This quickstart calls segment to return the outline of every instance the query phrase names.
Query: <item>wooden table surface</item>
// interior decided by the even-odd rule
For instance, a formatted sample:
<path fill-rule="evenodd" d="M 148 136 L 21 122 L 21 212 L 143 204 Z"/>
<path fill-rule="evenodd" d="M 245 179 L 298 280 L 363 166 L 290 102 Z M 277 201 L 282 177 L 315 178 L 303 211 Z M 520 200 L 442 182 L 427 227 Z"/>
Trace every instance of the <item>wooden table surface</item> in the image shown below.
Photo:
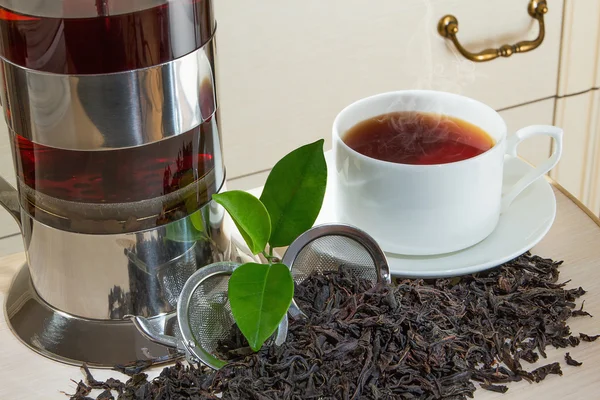
<path fill-rule="evenodd" d="M 584 297 L 586 310 L 596 316 L 595 318 L 583 317 L 572 318 L 569 322 L 573 333 L 600 334 L 600 221 L 559 187 L 555 185 L 558 208 L 557 218 L 551 230 L 541 243 L 533 249 L 533 253 L 565 262 L 560 271 L 562 281 L 570 280 L 569 287 L 583 286 L 588 292 Z M 79 381 L 82 377 L 78 368 L 61 364 L 43 357 L 23 346 L 10 331 L 3 317 L 0 321 L 0 400 L 66 399 L 62 391 L 73 393 L 75 385 L 70 379 Z M 551 375 L 540 384 L 530 384 L 524 381 L 510 384 L 508 393 L 504 395 L 477 389 L 475 399 L 600 399 L 600 340 L 592 343 L 583 343 L 576 348 L 564 349 L 547 348 L 548 359 L 543 359 L 537 363 L 560 361 L 564 376 Z M 0 259 L 0 300 L 3 304 L 12 276 L 26 259 L 22 253 Z M 123 379 L 127 378 L 110 370 L 95 370 L 97 379 L 105 379 L 111 376 Z M 584 363 L 579 367 L 567 366 L 564 360 L 565 351 L 570 351 L 573 358 Z M 151 375 L 159 373 L 161 368 L 150 371 Z"/>

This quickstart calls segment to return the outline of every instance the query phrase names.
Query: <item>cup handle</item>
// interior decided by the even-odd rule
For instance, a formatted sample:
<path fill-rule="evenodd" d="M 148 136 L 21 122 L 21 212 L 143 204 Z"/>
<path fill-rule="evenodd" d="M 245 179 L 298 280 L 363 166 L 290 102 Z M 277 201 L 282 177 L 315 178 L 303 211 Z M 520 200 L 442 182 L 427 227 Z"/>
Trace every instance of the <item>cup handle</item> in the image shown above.
<path fill-rule="evenodd" d="M 526 139 L 536 136 L 550 136 L 554 141 L 553 151 L 550 157 L 534 169 L 526 174 L 513 186 L 502 195 L 501 213 L 505 212 L 514 200 L 524 189 L 555 167 L 561 157 L 563 146 L 563 129 L 554 126 L 542 125 L 534 125 L 518 130 L 513 137 L 507 138 L 506 154 L 511 157 L 517 157 L 517 150 L 520 143 Z"/>

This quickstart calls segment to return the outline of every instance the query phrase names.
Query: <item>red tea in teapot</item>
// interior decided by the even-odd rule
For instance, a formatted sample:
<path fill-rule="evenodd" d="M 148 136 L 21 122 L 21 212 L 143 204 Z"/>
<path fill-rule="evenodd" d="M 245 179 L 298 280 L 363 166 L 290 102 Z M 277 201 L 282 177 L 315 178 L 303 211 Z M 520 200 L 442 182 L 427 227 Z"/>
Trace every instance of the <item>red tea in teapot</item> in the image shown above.
<path fill-rule="evenodd" d="M 132 230 L 149 228 L 167 223 L 185 216 L 210 200 L 210 195 L 219 189 L 221 167 L 215 152 L 220 152 L 220 143 L 214 117 L 199 126 L 183 134 L 161 141 L 142 146 L 113 150 L 91 151 L 66 150 L 36 144 L 15 133 L 13 137 L 13 151 L 17 172 L 17 179 L 23 207 L 39 221 L 56 228 L 84 233 L 119 233 Z"/>
<path fill-rule="evenodd" d="M 136 1 L 78 0 L 69 2 L 43 1 L 20 0 L 10 3 L 14 8 L 9 11 L 0 0 L 0 54 L 13 63 L 35 70 L 65 74 L 104 74 L 149 67 L 176 59 L 198 49 L 213 33 L 209 25 L 195 23 L 205 19 L 204 15 L 210 12 L 210 3 L 205 0 L 175 0 L 156 6 L 160 1 Z M 30 12 L 18 12 L 15 8 Z M 154 7 L 144 6 L 154 3 Z"/>
<path fill-rule="evenodd" d="M 37 192 L 58 199 L 83 203 L 115 203 L 132 202 L 160 197 L 174 192 L 203 177 L 214 168 L 215 162 L 213 155 L 214 144 L 213 139 L 216 134 L 210 120 L 186 133 L 161 141 L 142 146 L 122 149 L 97 151 L 83 151 L 59 149 L 37 144 L 19 135 L 14 136 L 15 157 L 18 178 L 26 185 Z"/>

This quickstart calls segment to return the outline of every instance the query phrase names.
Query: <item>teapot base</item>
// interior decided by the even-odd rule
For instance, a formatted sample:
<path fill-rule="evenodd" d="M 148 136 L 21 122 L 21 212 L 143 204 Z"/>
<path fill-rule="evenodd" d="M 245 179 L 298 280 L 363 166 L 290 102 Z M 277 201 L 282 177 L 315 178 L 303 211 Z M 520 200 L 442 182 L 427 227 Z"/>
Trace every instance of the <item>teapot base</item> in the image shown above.
<path fill-rule="evenodd" d="M 50 359 L 64 363 L 79 366 L 85 363 L 91 367 L 100 368 L 111 368 L 118 364 L 126 364 L 138 361 L 150 361 L 154 364 L 166 363 L 182 357 L 176 350 L 152 342 L 142 336 L 130 320 L 96 320 L 77 317 L 51 307 L 37 294 L 32 284 L 28 266 L 24 264 L 15 276 L 7 295 L 5 306 L 5 315 L 9 328 L 21 342 L 34 351 Z"/>

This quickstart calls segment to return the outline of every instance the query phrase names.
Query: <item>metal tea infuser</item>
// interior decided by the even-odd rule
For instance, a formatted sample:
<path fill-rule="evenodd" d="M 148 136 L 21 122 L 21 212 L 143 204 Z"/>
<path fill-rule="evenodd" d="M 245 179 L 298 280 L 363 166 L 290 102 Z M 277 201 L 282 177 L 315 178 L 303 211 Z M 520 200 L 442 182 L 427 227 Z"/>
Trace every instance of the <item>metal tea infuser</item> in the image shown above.
<path fill-rule="evenodd" d="M 185 355 L 188 361 L 195 363 L 200 362 L 214 369 L 218 369 L 224 366 L 228 360 L 219 359 L 218 352 L 220 343 L 230 338 L 234 332 L 236 326 L 228 299 L 228 285 L 229 279 L 234 270 L 241 264 L 232 262 L 217 262 L 203 268 L 194 273 L 186 282 L 181 292 L 177 306 L 176 321 L 178 327 L 174 327 L 175 336 L 161 334 L 160 326 L 164 325 L 164 321 L 156 322 L 139 316 L 128 316 L 144 336 L 154 342 L 172 348 L 177 348 L 179 352 Z M 284 342 L 287 334 L 288 321 L 286 316 L 279 325 L 275 339 L 275 344 L 279 345 Z"/>
<path fill-rule="evenodd" d="M 221 342 L 231 337 L 236 328 L 227 295 L 229 277 L 240 264 L 231 262 L 219 262 L 207 266 L 196 272 L 188 279 L 183 288 L 177 306 L 177 325 L 175 336 L 162 335 L 159 327 L 165 325 L 165 321 L 155 322 L 139 316 L 129 317 L 144 336 L 157 343 L 177 349 L 191 362 L 200 362 L 214 369 L 222 368 L 229 361 L 218 357 L 217 351 Z M 314 227 L 298 237 L 288 248 L 283 258 L 282 262 L 290 268 L 296 284 L 300 284 L 312 274 L 336 271 L 342 268 L 359 277 L 375 282 L 390 282 L 389 268 L 384 254 L 372 237 L 357 228 L 347 225 L 327 224 Z M 288 320 L 286 316 L 280 324 L 272 341 L 276 345 L 281 345 L 287 337 Z M 302 313 L 294 301 L 289 312 L 292 317 L 300 317 Z"/>
<path fill-rule="evenodd" d="M 344 224 L 325 224 L 316 226 L 299 236 L 288 248 L 283 258 L 282 262 L 290 268 L 296 284 L 300 284 L 312 274 L 336 271 L 342 269 L 353 274 L 357 277 L 375 282 L 391 283 L 391 275 L 385 254 L 374 239 L 365 232 L 353 226 Z M 294 300 L 289 312 L 293 318 L 302 313 Z"/>

